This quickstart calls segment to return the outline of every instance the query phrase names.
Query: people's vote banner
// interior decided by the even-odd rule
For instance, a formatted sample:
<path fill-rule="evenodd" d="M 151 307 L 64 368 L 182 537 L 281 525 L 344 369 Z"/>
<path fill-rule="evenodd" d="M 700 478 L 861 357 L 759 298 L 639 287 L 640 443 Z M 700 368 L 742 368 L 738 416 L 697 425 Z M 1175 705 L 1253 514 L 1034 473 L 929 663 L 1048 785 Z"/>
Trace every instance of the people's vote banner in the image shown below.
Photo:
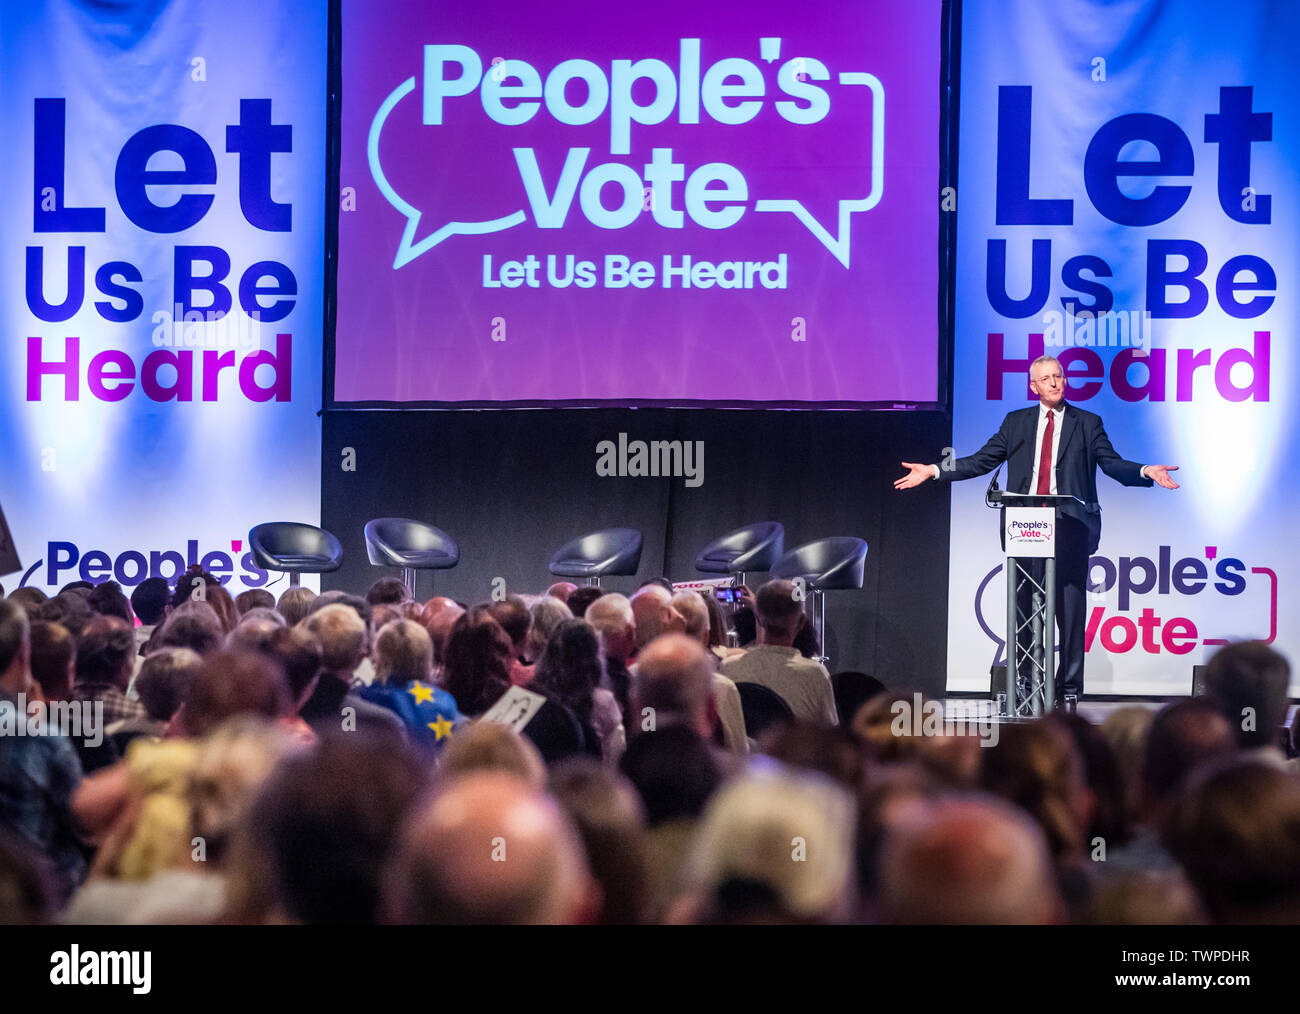
<path fill-rule="evenodd" d="M 294 0 L 175 0 L 102 4 L 50 0 L 0 7 L 0 193 L 0 500 L 22 563 L 21 583 L 51 591 L 73 580 L 117 580 L 128 590 L 150 575 L 171 579 L 199 563 L 237 592 L 272 583 L 248 553 L 247 531 L 261 520 L 319 520 L 319 429 L 326 119 L 327 4 Z"/>
<path fill-rule="evenodd" d="M 344 0 L 342 11 L 342 149 L 334 399 L 341 404 L 571 401 L 927 403 L 937 401 L 940 0 L 831 0 L 809 4 L 754 0 L 663 0 L 651 7 L 570 1 L 485 3 L 475 0 Z"/>
<path fill-rule="evenodd" d="M 1086 691 L 1091 694 L 1186 694 L 1194 666 L 1227 639 L 1261 638 L 1300 662 L 1300 542 L 1297 538 L 1296 288 L 1300 281 L 1300 64 L 1294 59 L 1300 7 L 1289 2 L 968 0 L 963 4 L 953 454 L 970 454 L 995 432 L 1006 412 L 1034 404 L 1026 382 L 1029 363 L 1044 352 L 1060 358 L 1071 404 L 1100 415 L 1119 454 L 1145 464 L 1177 464 L 1180 490 L 1125 488 L 1098 473 L 1103 537 L 1091 564 L 1086 620 Z M 984 507 L 985 481 L 976 478 L 953 487 L 949 619 L 949 689 L 987 690 L 990 664 L 1005 657 L 1005 589 L 995 514 Z"/>

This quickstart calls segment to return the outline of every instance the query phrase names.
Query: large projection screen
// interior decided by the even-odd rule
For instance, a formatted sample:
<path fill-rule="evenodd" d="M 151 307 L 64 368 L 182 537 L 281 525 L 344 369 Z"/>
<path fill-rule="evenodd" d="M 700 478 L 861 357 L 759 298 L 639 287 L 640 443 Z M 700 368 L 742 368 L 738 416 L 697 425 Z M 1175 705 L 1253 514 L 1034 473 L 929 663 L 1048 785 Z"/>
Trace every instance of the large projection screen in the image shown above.
<path fill-rule="evenodd" d="M 338 406 L 553 403 L 926 405 L 940 402 L 939 287 L 941 13 L 940 0 L 818 3 L 667 2 L 623 9 L 586 3 L 344 2 L 341 13 L 341 118 L 336 322 L 330 405 Z"/>

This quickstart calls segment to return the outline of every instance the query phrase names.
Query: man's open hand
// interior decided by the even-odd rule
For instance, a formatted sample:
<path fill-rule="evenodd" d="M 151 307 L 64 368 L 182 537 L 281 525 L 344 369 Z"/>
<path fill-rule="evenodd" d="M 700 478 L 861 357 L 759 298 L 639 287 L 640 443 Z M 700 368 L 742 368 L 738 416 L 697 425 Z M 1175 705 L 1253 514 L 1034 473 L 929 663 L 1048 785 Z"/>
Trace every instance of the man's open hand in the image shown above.
<path fill-rule="evenodd" d="M 1181 487 L 1170 477 L 1169 472 L 1178 470 L 1178 466 L 1156 465 L 1150 465 L 1147 469 L 1148 475 L 1155 483 L 1164 488 L 1173 490 Z"/>
<path fill-rule="evenodd" d="M 902 462 L 902 466 L 908 469 L 909 473 L 894 481 L 894 488 L 898 490 L 913 488 L 933 478 L 932 466 L 925 464 Z"/>

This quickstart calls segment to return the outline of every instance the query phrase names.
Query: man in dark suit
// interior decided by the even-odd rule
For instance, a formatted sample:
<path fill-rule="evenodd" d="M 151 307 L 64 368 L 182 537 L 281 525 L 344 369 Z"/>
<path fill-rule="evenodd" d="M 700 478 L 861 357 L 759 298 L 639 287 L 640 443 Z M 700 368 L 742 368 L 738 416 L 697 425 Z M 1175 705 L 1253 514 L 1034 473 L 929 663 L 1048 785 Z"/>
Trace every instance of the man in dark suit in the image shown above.
<path fill-rule="evenodd" d="M 896 489 L 909 489 L 931 479 L 943 482 L 982 476 L 1008 462 L 1007 492 L 1071 495 L 1083 500 L 1083 507 L 1072 503 L 1058 511 L 1056 550 L 1056 612 L 1060 634 L 1060 657 L 1056 685 L 1058 695 L 1080 697 L 1083 691 L 1084 642 L 1088 561 L 1100 544 L 1101 521 L 1096 486 L 1097 467 L 1123 485 L 1179 488 L 1169 475 L 1177 466 L 1143 465 L 1121 458 L 1111 445 L 1100 417 L 1064 402 L 1065 381 L 1059 362 L 1051 356 L 1037 358 L 1030 367 L 1030 390 L 1039 397 L 1039 405 L 1007 413 L 998 432 L 976 453 L 941 466 L 903 462 L 909 473 L 894 482 Z"/>

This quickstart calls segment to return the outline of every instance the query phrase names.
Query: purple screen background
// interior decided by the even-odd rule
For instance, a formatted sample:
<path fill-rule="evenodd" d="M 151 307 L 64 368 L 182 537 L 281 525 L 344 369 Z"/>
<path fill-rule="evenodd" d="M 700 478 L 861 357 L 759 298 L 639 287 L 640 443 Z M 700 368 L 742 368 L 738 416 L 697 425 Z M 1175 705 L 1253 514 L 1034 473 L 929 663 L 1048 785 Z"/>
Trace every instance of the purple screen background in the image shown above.
<path fill-rule="evenodd" d="M 937 400 L 939 2 L 781 4 L 670 2 L 619 12 L 582 3 L 512 4 L 394 2 L 373 6 L 344 2 L 341 187 L 355 192 L 355 208 L 340 211 L 335 401 L 450 402 L 533 401 L 933 402 Z M 460 43 L 478 52 L 487 74 L 493 57 L 525 60 L 542 76 L 565 59 L 590 59 L 609 76 L 611 60 L 657 58 L 678 71 L 682 38 L 701 38 L 701 75 L 719 58 L 743 57 L 761 68 L 767 91 L 759 115 L 744 125 L 719 124 L 701 107 L 699 124 L 679 124 L 675 108 L 660 125 L 631 124 L 630 155 L 611 155 L 609 108 L 587 126 L 559 124 L 544 107 L 526 124 L 506 127 L 489 119 L 476 92 L 446 100 L 443 125 L 421 123 L 424 45 Z M 535 148 L 543 182 L 552 190 L 571 147 L 591 147 L 585 169 L 614 160 L 640 172 L 655 148 L 670 147 L 687 174 L 706 162 L 730 162 L 744 175 L 750 192 L 743 217 L 728 229 L 664 228 L 647 211 L 624 229 L 604 229 L 586 220 L 576 194 L 563 229 L 540 229 L 535 225 L 512 149 Z M 881 80 L 886 95 L 883 198 L 872 210 L 853 214 L 849 270 L 791 213 L 755 213 L 755 200 L 796 198 L 834 234 L 839 200 L 866 197 L 871 183 L 872 92 L 837 82 L 839 72 L 869 72 Z M 367 137 L 377 109 L 410 76 L 417 87 L 396 105 L 380 133 L 380 163 L 395 192 L 422 212 L 416 243 L 449 220 L 487 220 L 523 209 L 524 223 L 489 235 L 454 235 L 396 270 L 392 266 L 407 219 L 384 197 L 367 164 Z M 787 289 L 663 289 L 660 274 L 664 254 L 700 261 L 768 261 L 787 253 Z M 819 59 L 829 68 L 830 113 L 815 125 L 792 125 L 775 112 L 777 68 L 795 55 Z M 655 284 L 648 289 L 553 288 L 544 281 L 547 253 L 595 261 L 599 277 L 607 253 L 655 264 Z M 542 288 L 483 288 L 483 254 L 491 254 L 494 267 L 533 254 L 543 262 Z M 760 37 L 781 37 L 780 59 L 768 64 L 760 57 Z M 792 340 L 794 317 L 805 319 L 806 341 Z M 633 98 L 647 103 L 655 89 L 642 81 Z M 684 183 L 675 183 L 672 207 L 682 209 Z M 605 206 L 617 206 L 618 187 L 604 190 Z M 493 340 L 494 320 L 500 318 L 506 340 Z M 585 90 L 574 84 L 569 99 L 581 103 Z"/>

